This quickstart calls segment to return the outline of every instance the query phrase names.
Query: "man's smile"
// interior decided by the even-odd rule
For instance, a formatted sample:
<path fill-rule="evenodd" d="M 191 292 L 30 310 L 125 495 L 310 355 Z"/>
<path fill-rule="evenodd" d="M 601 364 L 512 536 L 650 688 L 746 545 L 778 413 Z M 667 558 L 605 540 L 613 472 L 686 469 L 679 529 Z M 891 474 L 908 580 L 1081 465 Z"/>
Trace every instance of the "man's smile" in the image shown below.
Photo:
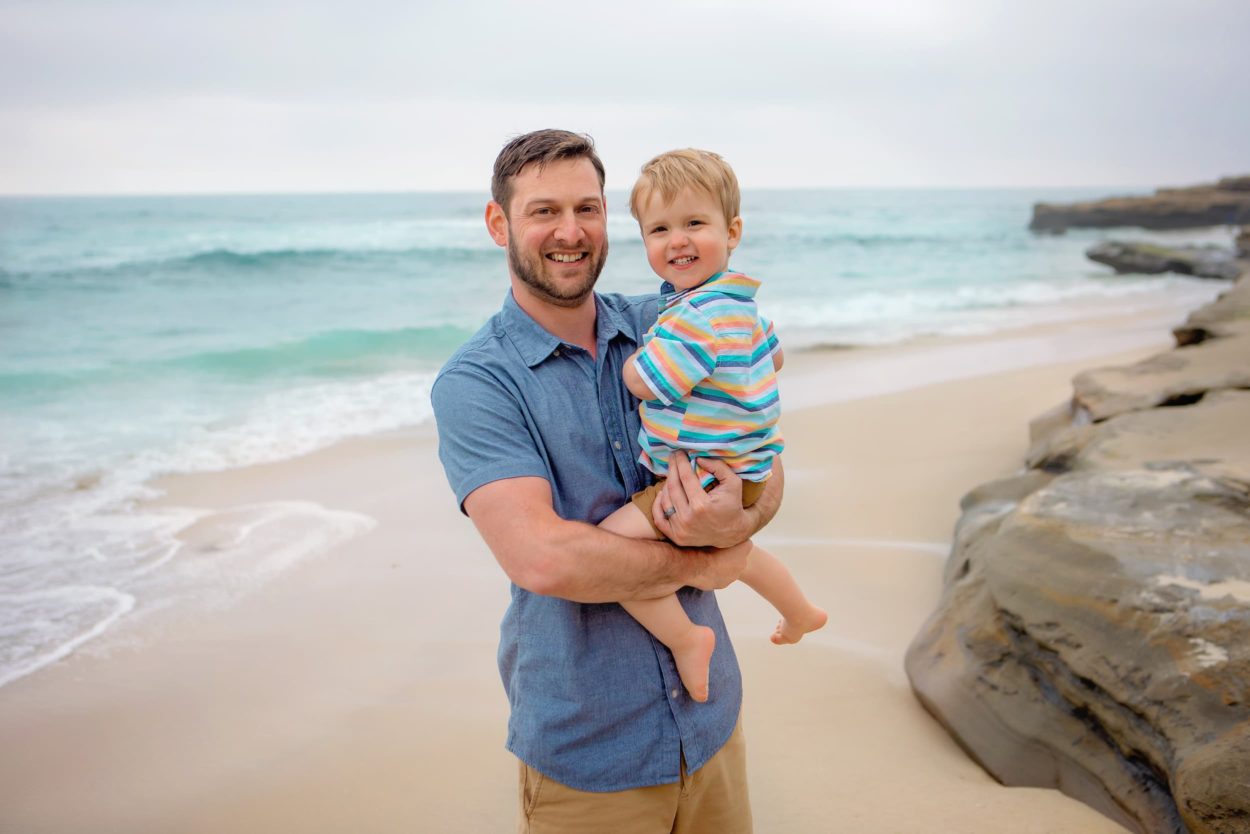
<path fill-rule="evenodd" d="M 546 258 L 561 263 L 575 263 L 582 260 L 588 256 L 588 253 L 583 251 L 575 253 L 563 253 L 555 252 L 546 254 Z"/>

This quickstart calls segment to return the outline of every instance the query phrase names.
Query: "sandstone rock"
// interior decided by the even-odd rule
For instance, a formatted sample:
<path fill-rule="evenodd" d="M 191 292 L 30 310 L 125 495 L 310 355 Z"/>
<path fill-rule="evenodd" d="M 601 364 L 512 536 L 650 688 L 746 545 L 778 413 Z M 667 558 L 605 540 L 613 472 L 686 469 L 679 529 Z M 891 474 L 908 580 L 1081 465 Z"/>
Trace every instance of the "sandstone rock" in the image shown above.
<path fill-rule="evenodd" d="M 970 501 L 956 534 L 943 601 L 907 651 L 906 670 L 921 701 L 984 767 L 1007 784 L 1058 787 L 1133 829 L 1148 833 L 1250 832 L 1250 590 L 1250 503 L 1245 492 L 1193 471 L 1129 469 L 1107 472 L 1093 459 L 1089 469 L 1042 480 L 1036 475 L 987 485 Z"/>
<path fill-rule="evenodd" d="M 1246 333 L 1245 323 L 1250 321 L 1250 270 L 1246 262 L 1242 260 L 1243 277 L 1230 289 L 1221 294 L 1216 300 L 1191 313 L 1184 324 L 1174 329 L 1173 333 L 1179 345 L 1197 344 L 1209 338 L 1236 336 Z"/>
<path fill-rule="evenodd" d="M 1073 379 L 1074 400 L 1078 407 L 1086 409 L 1095 422 L 1118 414 L 1165 405 L 1180 405 L 1199 400 L 1207 391 L 1230 388 L 1250 388 L 1250 337 L 1235 336 L 1209 340 L 1157 355 L 1131 366 L 1099 369 L 1083 372 Z"/>
<path fill-rule="evenodd" d="M 1234 252 L 1215 245 L 1199 246 L 1166 247 L 1143 243 L 1107 241 L 1090 247 L 1086 252 L 1086 256 L 1096 262 L 1110 266 L 1119 274 L 1158 274 L 1170 272 L 1198 277 L 1226 280 L 1235 280 L 1241 271 L 1234 258 Z"/>
<path fill-rule="evenodd" d="M 1166 229 L 1243 224 L 1250 223 L 1250 190 L 1242 186 L 1250 177 L 1227 177 L 1215 184 L 1173 189 L 1159 189 L 1153 196 L 1115 197 L 1104 200 L 1069 204 L 1038 203 L 1034 207 L 1030 229 L 1041 232 L 1064 232 L 1067 228 L 1133 226 L 1150 229 Z"/>
<path fill-rule="evenodd" d="M 1129 367 L 1090 370 L 1075 378 L 1073 398 L 1032 420 L 1026 473 L 979 486 L 967 495 L 945 573 L 943 599 L 907 652 L 906 669 L 918 698 L 974 759 L 1005 784 L 1056 787 L 1142 834 L 1250 834 L 1250 278 L 1244 274 L 1226 293 L 1194 313 L 1176 332 L 1179 347 Z"/>
<path fill-rule="evenodd" d="M 1250 226 L 1242 226 L 1234 242 L 1234 249 L 1240 258 L 1250 258 Z"/>
<path fill-rule="evenodd" d="M 1164 408 L 1122 414 L 1097 424 L 1067 429 L 1048 438 L 1044 454 L 1030 452 L 1029 466 L 1048 471 L 1141 469 L 1160 470 L 1171 468 L 1200 474 L 1219 480 L 1232 489 L 1241 489 L 1250 497 L 1250 405 L 1250 391 L 1231 390 L 1212 393 L 1196 404 L 1182 408 Z"/>

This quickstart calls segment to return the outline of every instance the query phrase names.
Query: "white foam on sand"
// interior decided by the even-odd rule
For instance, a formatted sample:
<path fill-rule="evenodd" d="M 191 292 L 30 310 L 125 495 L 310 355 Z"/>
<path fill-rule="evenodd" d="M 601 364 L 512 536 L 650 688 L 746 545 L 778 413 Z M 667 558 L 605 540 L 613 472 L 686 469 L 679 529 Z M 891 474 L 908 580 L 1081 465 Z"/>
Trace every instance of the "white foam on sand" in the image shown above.
<path fill-rule="evenodd" d="M 0 628 L 0 687 L 67 656 L 82 644 L 99 636 L 134 607 L 136 598 L 115 588 L 88 586 L 65 586 L 59 588 L 15 594 L 0 594 L 0 606 L 5 612 Z"/>
<path fill-rule="evenodd" d="M 129 513 L 96 516 L 82 521 L 76 535 L 93 534 L 101 540 L 102 548 L 59 570 L 38 575 L 44 587 L 0 592 L 0 687 L 65 658 L 88 644 L 92 654 L 106 654 L 115 644 L 104 636 L 119 636 L 118 627 L 137 623 L 150 614 L 171 609 L 221 611 L 304 560 L 326 552 L 376 527 L 375 519 L 356 513 L 334 510 L 306 501 L 280 501 L 245 505 L 216 511 L 193 508 L 142 508 Z M 110 584 L 86 585 L 73 581 L 85 572 L 108 580 Z"/>

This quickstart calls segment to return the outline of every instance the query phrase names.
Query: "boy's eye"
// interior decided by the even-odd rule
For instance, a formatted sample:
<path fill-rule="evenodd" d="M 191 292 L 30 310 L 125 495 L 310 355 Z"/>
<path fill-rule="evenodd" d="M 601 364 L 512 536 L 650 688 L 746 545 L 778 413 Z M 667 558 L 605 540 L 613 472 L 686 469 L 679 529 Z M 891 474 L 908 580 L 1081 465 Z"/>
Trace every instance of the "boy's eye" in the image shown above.
<path fill-rule="evenodd" d="M 653 234 L 662 232 L 667 231 L 667 228 L 663 226 L 657 226 L 652 229 L 651 232 Z"/>
<path fill-rule="evenodd" d="M 690 226 L 694 226 L 703 225 L 703 221 L 699 220 L 691 220 L 689 223 Z"/>

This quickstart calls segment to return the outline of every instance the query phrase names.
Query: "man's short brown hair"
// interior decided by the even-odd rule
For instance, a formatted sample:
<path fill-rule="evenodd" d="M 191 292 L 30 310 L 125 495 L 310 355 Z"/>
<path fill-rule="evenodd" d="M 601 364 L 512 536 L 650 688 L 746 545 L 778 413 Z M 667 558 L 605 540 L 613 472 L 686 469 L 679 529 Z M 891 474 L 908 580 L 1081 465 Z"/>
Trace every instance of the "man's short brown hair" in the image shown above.
<path fill-rule="evenodd" d="M 514 178 L 528 165 L 536 164 L 541 168 L 551 162 L 568 159 L 586 158 L 591 162 L 597 173 L 602 193 L 605 181 L 605 169 L 594 148 L 593 140 L 587 135 L 556 129 L 544 129 L 515 137 L 503 147 L 496 159 L 491 184 L 492 199 L 499 204 L 508 216 Z"/>
<path fill-rule="evenodd" d="M 665 152 L 655 157 L 642 166 L 639 178 L 630 194 L 630 212 L 638 220 L 641 206 L 654 193 L 658 192 L 665 204 L 671 203 L 682 190 L 700 189 L 710 193 L 720 204 L 728 225 L 740 214 L 740 190 L 734 171 L 721 156 L 710 151 L 689 148 Z"/>

